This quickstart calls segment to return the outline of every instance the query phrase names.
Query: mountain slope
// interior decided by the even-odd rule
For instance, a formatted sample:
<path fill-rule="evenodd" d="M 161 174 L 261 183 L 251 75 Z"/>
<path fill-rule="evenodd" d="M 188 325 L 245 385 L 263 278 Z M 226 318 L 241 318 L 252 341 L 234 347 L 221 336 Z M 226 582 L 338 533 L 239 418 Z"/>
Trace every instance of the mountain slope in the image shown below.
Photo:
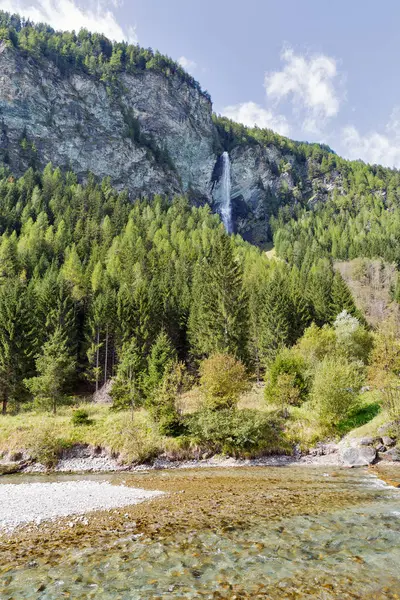
<path fill-rule="evenodd" d="M 272 238 L 271 217 L 277 215 L 280 207 L 289 207 L 281 214 L 280 227 L 289 219 L 297 218 L 300 208 L 309 211 L 333 198 L 351 195 L 354 203 L 371 195 L 385 201 L 388 187 L 397 188 L 397 174 L 389 169 L 367 167 L 340 159 L 326 146 L 294 142 L 267 130 L 249 129 L 222 118 L 213 117 L 210 97 L 191 76 L 172 60 L 156 52 L 123 43 L 112 43 L 103 36 L 82 30 L 79 34 L 57 32 L 45 25 L 35 25 L 0 11 L 0 161 L 16 175 L 22 175 L 29 166 L 42 170 L 49 161 L 65 170 L 71 170 L 84 182 L 90 171 L 99 178 L 109 177 L 117 189 L 127 188 L 132 199 L 142 196 L 187 194 L 194 204 L 210 203 L 216 212 L 221 202 L 222 151 L 228 151 L 230 156 L 232 185 L 232 210 L 235 231 L 251 242 L 263 245 Z"/>

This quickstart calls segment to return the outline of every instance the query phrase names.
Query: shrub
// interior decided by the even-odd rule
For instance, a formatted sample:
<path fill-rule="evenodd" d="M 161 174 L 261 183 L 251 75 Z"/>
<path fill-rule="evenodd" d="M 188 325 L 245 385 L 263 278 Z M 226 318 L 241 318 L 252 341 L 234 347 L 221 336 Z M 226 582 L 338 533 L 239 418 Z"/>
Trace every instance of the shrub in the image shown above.
<path fill-rule="evenodd" d="M 45 426 L 41 430 L 37 432 L 30 446 L 30 451 L 33 458 L 48 468 L 50 468 L 56 465 L 63 449 L 67 447 L 65 441 L 55 435 L 55 433 L 51 427 Z"/>
<path fill-rule="evenodd" d="M 336 336 L 334 329 L 325 324 L 321 329 L 313 323 L 309 328 L 307 328 L 303 336 L 299 341 L 297 345 L 297 348 L 300 354 L 307 363 L 314 365 L 320 361 L 325 357 L 335 352 Z"/>
<path fill-rule="evenodd" d="M 87 425 L 91 425 L 93 422 L 93 420 L 89 419 L 89 414 L 86 410 L 82 409 L 75 410 L 72 416 L 71 421 L 74 426 Z"/>
<path fill-rule="evenodd" d="M 284 348 L 277 355 L 266 375 L 266 381 L 265 396 L 268 401 L 276 403 L 282 406 L 291 405 L 298 406 L 307 398 L 308 392 L 308 380 L 306 375 L 307 365 L 304 359 L 296 350 Z"/>
<path fill-rule="evenodd" d="M 255 410 L 250 409 L 238 411 L 230 409 L 222 409 L 217 412 L 210 410 L 202 411 L 192 416 L 187 423 L 189 432 L 199 444 L 205 447 L 213 453 L 223 453 L 234 456 L 244 455 L 251 456 L 270 453 L 283 450 L 283 446 L 280 436 L 280 432 L 276 422 L 270 416 Z"/>
<path fill-rule="evenodd" d="M 200 368 L 200 380 L 201 388 L 204 398 L 204 408 L 212 410 L 219 410 L 235 407 L 242 393 L 248 389 L 249 383 L 244 365 L 234 357 L 227 354 L 217 353 L 202 361 Z"/>
<path fill-rule="evenodd" d="M 159 431 L 162 435 L 173 436 L 178 436 L 184 433 L 184 426 L 182 416 L 177 407 L 177 397 L 184 384 L 185 376 L 184 364 L 177 362 L 173 362 L 166 373 L 156 393 L 150 406 L 150 412 L 158 425 Z"/>
<path fill-rule="evenodd" d="M 143 422 L 136 423 L 130 421 L 126 428 L 122 431 L 123 441 L 123 449 L 122 451 L 124 462 L 129 463 L 143 463 L 150 462 L 160 454 L 160 439 L 156 427 L 150 423 L 146 424 Z"/>
<path fill-rule="evenodd" d="M 344 309 L 336 318 L 334 324 L 334 328 L 336 336 L 336 345 L 337 351 L 352 360 L 362 360 L 366 365 L 373 345 L 373 338 L 370 332 L 365 329 L 360 323 L 358 319 L 352 316 Z"/>
<path fill-rule="evenodd" d="M 336 357 L 326 357 L 316 368 L 311 395 L 313 403 L 316 408 L 321 423 L 331 428 L 338 424 L 340 420 L 348 417 L 355 408 L 357 404 L 357 398 L 363 382 L 363 371 L 361 362 L 350 362 L 344 358 Z"/>
<path fill-rule="evenodd" d="M 400 388 L 397 382 L 391 385 L 389 384 L 385 385 L 381 390 L 382 396 L 381 395 L 382 400 L 381 401 L 383 409 L 384 409 L 389 417 L 394 420 L 400 420 Z"/>

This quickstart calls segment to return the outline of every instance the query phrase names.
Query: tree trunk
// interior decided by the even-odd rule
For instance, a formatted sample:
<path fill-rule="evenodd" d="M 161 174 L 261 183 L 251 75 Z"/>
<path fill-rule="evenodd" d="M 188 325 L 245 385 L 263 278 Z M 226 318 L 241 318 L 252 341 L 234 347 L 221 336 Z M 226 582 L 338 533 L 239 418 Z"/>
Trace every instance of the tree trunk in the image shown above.
<path fill-rule="evenodd" d="M 108 383 L 107 382 L 108 361 L 108 350 L 109 332 L 108 325 L 107 323 L 106 330 L 106 335 L 105 354 L 105 361 L 104 384 Z"/>
<path fill-rule="evenodd" d="M 99 387 L 99 345 L 100 335 L 99 326 L 97 329 L 97 333 L 96 352 L 96 392 L 98 391 Z"/>
<path fill-rule="evenodd" d="M 2 405 L 2 415 L 6 415 L 7 411 L 8 399 L 7 395 L 5 395 L 3 396 Z"/>

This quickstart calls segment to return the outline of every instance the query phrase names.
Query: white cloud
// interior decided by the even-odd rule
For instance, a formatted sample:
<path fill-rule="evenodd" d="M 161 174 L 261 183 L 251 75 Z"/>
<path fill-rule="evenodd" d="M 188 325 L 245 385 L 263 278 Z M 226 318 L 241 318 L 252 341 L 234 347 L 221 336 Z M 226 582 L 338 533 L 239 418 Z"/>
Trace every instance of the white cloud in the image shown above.
<path fill-rule="evenodd" d="M 249 127 L 253 127 L 256 125 L 262 128 L 266 128 L 271 129 L 285 136 L 289 135 L 290 129 L 287 119 L 282 115 L 275 115 L 272 111 L 262 107 L 252 101 L 240 104 L 225 107 L 222 112 L 223 115 L 233 120 L 244 124 Z"/>
<path fill-rule="evenodd" d="M 287 98 L 291 98 L 294 110 L 298 114 L 302 115 L 303 121 L 302 129 L 311 133 L 318 133 L 325 124 L 328 119 L 337 115 L 340 107 L 340 97 L 335 85 L 338 75 L 336 60 L 323 54 L 309 57 L 295 54 L 291 48 L 287 48 L 282 51 L 281 57 L 285 64 L 282 70 L 269 73 L 265 75 L 265 87 L 267 96 L 270 100 L 278 102 Z"/>
<path fill-rule="evenodd" d="M 389 167 L 400 167 L 400 139 L 398 135 L 386 135 L 373 131 L 362 136 L 356 128 L 351 125 L 344 128 L 342 131 L 341 141 L 343 154 L 350 159 L 356 160 L 360 159 L 368 163 L 375 164 L 379 164 Z"/>
<path fill-rule="evenodd" d="M 119 25 L 114 14 L 110 8 L 110 4 L 116 7 L 120 5 L 117 0 L 109 2 L 89 0 L 80 6 L 75 0 L 0 0 L 0 9 L 7 12 L 18 13 L 35 22 L 44 22 L 49 24 L 57 30 L 73 30 L 78 31 L 82 28 L 88 29 L 89 31 L 103 33 L 112 40 L 127 40 L 132 43 L 137 43 L 135 28 L 129 27 L 126 31 Z"/>
<path fill-rule="evenodd" d="M 197 66 L 196 62 L 184 56 L 181 56 L 178 60 L 178 62 L 181 66 L 182 68 L 191 73 L 196 70 Z"/>

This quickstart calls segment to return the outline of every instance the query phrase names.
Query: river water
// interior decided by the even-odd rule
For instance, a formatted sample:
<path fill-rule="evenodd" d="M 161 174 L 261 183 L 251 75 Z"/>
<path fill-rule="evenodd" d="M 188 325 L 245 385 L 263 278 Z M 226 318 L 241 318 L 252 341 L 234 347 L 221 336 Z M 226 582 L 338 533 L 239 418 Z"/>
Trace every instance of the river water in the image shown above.
<path fill-rule="evenodd" d="M 0 598 L 8 600 L 21 599 L 98 598 L 102 600 L 131 600 L 175 598 L 278 598 L 361 599 L 400 598 L 400 490 L 382 482 L 381 476 L 391 483 L 400 482 L 400 469 L 382 472 L 367 469 L 345 470 L 329 468 L 286 467 L 218 470 L 165 471 L 136 474 L 92 475 L 81 478 L 167 491 L 165 496 L 138 506 L 108 513 L 90 514 L 86 523 L 72 527 L 65 521 L 23 531 L 0 543 Z M 0 483 L 77 480 L 77 476 L 2 477 Z"/>

